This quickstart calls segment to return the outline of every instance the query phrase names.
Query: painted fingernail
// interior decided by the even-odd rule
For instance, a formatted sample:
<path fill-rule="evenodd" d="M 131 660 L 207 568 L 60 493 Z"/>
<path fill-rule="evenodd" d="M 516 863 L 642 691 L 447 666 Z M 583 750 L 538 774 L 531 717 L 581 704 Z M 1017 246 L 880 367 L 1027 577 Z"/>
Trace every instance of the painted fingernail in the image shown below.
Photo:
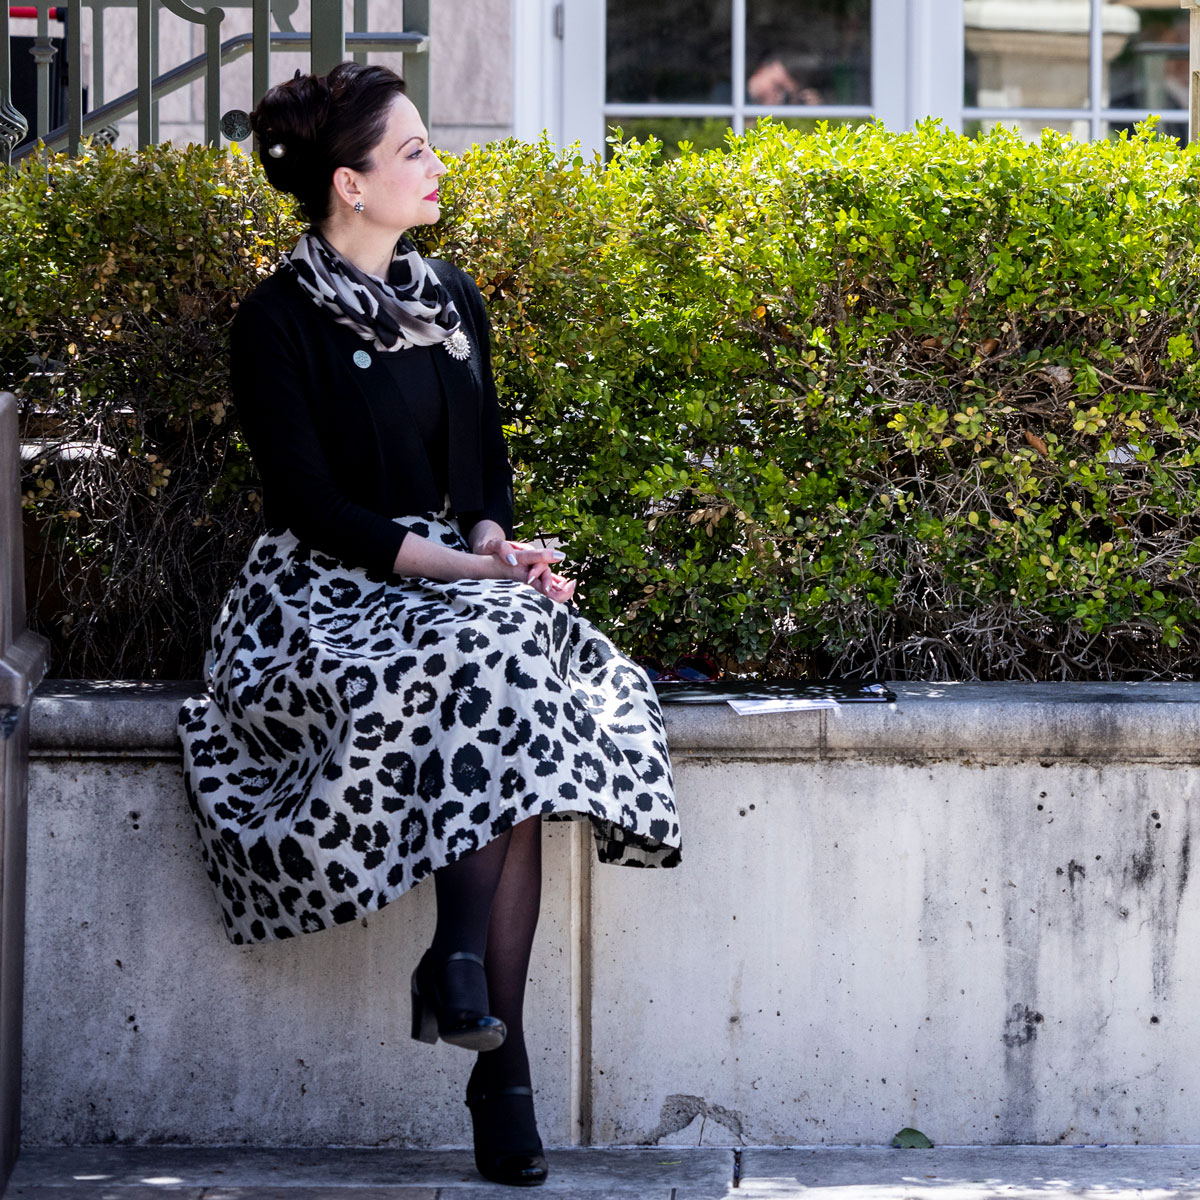
<path fill-rule="evenodd" d="M 566 554 L 564 552 L 555 550 L 552 557 L 554 561 L 560 561 L 566 558 Z"/>
<path fill-rule="evenodd" d="M 509 553 L 506 558 L 509 565 L 517 566 L 517 559 L 515 554 Z"/>

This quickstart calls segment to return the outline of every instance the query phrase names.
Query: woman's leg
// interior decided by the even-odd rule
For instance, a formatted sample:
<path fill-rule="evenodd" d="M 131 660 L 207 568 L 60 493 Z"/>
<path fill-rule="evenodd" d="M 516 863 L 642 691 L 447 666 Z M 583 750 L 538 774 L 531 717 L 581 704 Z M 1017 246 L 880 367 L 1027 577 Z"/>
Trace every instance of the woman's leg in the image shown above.
<path fill-rule="evenodd" d="M 446 964 L 449 956 L 465 952 L 483 958 L 487 949 L 489 924 L 503 874 L 513 831 L 509 830 L 480 848 L 437 870 L 434 875 L 437 915 L 433 941 L 417 972 L 424 985 L 444 963 L 444 983 L 450 994 L 445 997 L 456 1010 L 485 1014 L 493 1011 L 484 971 L 474 964 L 460 960 Z M 442 987 L 440 982 L 434 986 L 440 992 Z"/>
<path fill-rule="evenodd" d="M 509 1184 L 529 1184 L 544 1181 L 547 1169 L 537 1128 L 532 1096 L 530 1069 L 523 1031 L 523 1004 L 531 950 L 539 913 L 541 885 L 541 818 L 531 818 L 514 827 L 502 877 L 493 902 L 485 963 L 492 1012 L 504 1021 L 509 1031 L 501 1047 L 479 1054 L 468 1084 L 467 1097 L 472 1113 L 477 1167 L 487 1178 Z"/>
<path fill-rule="evenodd" d="M 542 870 L 541 817 L 526 819 L 509 831 L 511 840 L 491 909 L 485 965 L 492 1014 L 504 1021 L 508 1031 L 505 1041 L 498 1049 L 481 1054 L 473 1078 L 490 1086 L 530 1085 L 530 1071 L 523 1033 L 523 1006 L 532 946 L 540 909 Z"/>
<path fill-rule="evenodd" d="M 488 943 L 490 918 L 504 871 L 513 831 L 508 830 L 482 847 L 437 870 L 434 875 L 437 904 L 436 926 L 431 949 L 438 959 L 459 951 L 466 951 L 483 957 Z"/>

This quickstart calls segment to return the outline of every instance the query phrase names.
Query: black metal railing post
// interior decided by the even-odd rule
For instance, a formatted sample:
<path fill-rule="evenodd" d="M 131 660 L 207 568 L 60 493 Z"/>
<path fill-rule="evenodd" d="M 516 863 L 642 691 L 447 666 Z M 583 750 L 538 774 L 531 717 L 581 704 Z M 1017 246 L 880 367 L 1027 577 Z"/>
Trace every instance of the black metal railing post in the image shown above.
<path fill-rule="evenodd" d="M 0 1193 L 4 1188 L 19 1150 L 24 952 L 25 877 L 29 711 L 32 694 L 45 673 L 49 647 L 44 639 L 26 628 L 25 615 L 17 404 L 11 393 L 0 393 L 0 1115 Z"/>
<path fill-rule="evenodd" d="M 12 104 L 11 67 L 11 45 L 8 7 L 6 3 L 0 11 L 0 162 L 10 163 L 13 149 L 23 140 L 28 130 L 27 118 Z"/>
<path fill-rule="evenodd" d="M 404 54 L 403 63 L 403 73 L 407 86 L 407 94 L 416 107 L 426 125 L 430 125 L 430 73 L 428 52 Z M 404 0 L 403 7 L 404 30 L 419 33 L 428 38 L 430 30 L 430 0 Z"/>

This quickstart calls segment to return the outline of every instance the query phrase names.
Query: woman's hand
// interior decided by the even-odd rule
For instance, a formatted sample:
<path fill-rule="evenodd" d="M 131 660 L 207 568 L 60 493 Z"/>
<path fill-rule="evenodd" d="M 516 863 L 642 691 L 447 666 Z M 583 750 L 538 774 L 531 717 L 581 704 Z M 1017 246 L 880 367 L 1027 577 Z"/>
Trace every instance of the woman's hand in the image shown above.
<path fill-rule="evenodd" d="M 510 578 L 525 582 L 553 600 L 564 603 L 570 600 L 575 590 L 575 583 L 553 572 L 550 566 L 566 558 L 561 551 L 535 547 L 505 537 L 503 529 L 494 522 L 484 520 L 472 530 L 471 547 L 475 554 L 495 558 L 501 578 Z"/>
<path fill-rule="evenodd" d="M 528 581 L 534 588 L 554 601 L 561 603 L 566 603 L 573 597 L 576 587 L 575 581 L 556 574 L 549 569 L 548 565 L 542 564 L 546 568 L 534 577 L 533 572 L 538 568 L 531 569 L 531 577 Z"/>

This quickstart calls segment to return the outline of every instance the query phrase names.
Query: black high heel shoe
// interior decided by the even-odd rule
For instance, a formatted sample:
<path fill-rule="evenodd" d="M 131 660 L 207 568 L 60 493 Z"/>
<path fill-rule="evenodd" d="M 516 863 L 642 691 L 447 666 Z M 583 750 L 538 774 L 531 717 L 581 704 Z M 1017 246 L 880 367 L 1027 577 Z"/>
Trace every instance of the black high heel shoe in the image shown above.
<path fill-rule="evenodd" d="M 494 1088 L 487 1091 L 472 1091 L 469 1084 L 466 1102 L 472 1117 L 476 1166 L 481 1175 L 494 1182 L 512 1186 L 538 1186 L 546 1180 L 548 1172 L 543 1146 L 537 1131 L 533 1108 L 531 1088 L 520 1086 Z M 519 1110 L 505 1114 L 509 1119 L 502 1124 L 497 1109 L 509 1097 L 528 1097 L 528 1104 L 508 1105 Z"/>
<path fill-rule="evenodd" d="M 486 995 L 486 981 L 468 978 L 477 970 L 482 975 L 484 965 L 481 956 L 466 952 L 453 953 L 443 961 L 439 973 L 426 951 L 412 977 L 412 1038 L 431 1044 L 441 1038 L 451 1045 L 478 1052 L 494 1050 L 503 1043 L 507 1030 L 503 1021 L 480 1010 L 477 998 Z"/>

